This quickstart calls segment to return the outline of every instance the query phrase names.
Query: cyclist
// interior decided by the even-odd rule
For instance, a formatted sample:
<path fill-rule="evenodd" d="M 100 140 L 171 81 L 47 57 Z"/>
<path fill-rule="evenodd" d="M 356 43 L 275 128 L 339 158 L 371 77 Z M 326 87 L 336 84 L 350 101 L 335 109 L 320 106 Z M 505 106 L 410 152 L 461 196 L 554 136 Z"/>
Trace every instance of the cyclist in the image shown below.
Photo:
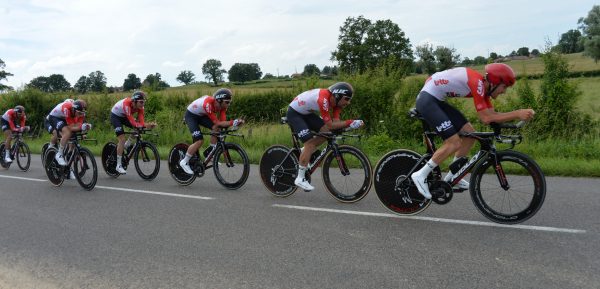
<path fill-rule="evenodd" d="M 236 129 L 244 123 L 243 119 L 236 119 L 227 121 L 226 116 L 226 112 L 232 102 L 233 92 L 227 88 L 221 88 L 213 93 L 213 96 L 207 95 L 201 97 L 193 101 L 187 108 L 184 118 L 189 130 L 192 135 L 193 144 L 189 146 L 185 156 L 179 163 L 180 167 L 188 174 L 195 174 L 188 163 L 191 158 L 203 144 L 203 136 L 199 127 L 200 125 L 210 129 L 214 132 L 218 132 L 220 128 L 224 128 L 231 127 Z M 211 135 L 210 145 L 203 153 L 205 157 L 213 150 L 217 142 L 217 138 Z"/>
<path fill-rule="evenodd" d="M 8 163 L 12 162 L 10 155 L 10 150 L 12 138 L 12 132 L 24 132 L 29 131 L 29 126 L 25 126 L 26 119 L 25 108 L 21 105 L 16 105 L 13 109 L 9 109 L 2 115 L 1 122 L 1 126 L 5 136 L 5 162 Z"/>
<path fill-rule="evenodd" d="M 364 125 L 363 120 L 340 120 L 340 116 L 341 110 L 350 104 L 353 94 L 353 88 L 349 83 L 343 82 L 338 82 L 326 89 L 319 88 L 306 91 L 298 95 L 294 99 L 289 105 L 287 112 L 287 120 L 295 134 L 300 138 L 304 145 L 300 155 L 298 174 L 294 184 L 308 192 L 315 188 L 305 179 L 305 173 L 312 154 L 316 151 L 317 147 L 324 143 L 326 139 L 322 137 L 315 137 L 311 131 L 325 132 L 347 128 L 354 129 L 358 129 Z M 319 113 L 320 117 L 314 113 Z"/>
<path fill-rule="evenodd" d="M 139 129 L 147 127 L 152 128 L 156 126 L 155 122 L 145 124 L 144 119 L 144 106 L 146 98 L 146 94 L 141 91 L 135 91 L 131 96 L 119 101 L 112 107 L 110 120 L 112 125 L 115 129 L 115 133 L 118 139 L 117 150 L 117 162 L 116 171 L 121 174 L 125 174 L 126 172 L 122 165 L 122 157 L 125 147 L 129 148 L 131 144 L 131 139 L 126 137 L 123 129 L 123 125 L 132 128 L 134 127 Z M 133 117 L 134 113 L 137 113 L 137 120 Z"/>
<path fill-rule="evenodd" d="M 57 105 L 50 113 L 47 117 L 48 123 L 47 128 L 50 133 L 56 132 L 62 136 L 59 146 L 58 152 L 56 153 L 55 158 L 59 165 L 65 166 L 66 162 L 63 156 L 63 151 L 72 135 L 72 132 L 85 131 L 89 130 L 92 128 L 91 124 L 84 122 L 85 118 L 85 112 L 87 105 L 84 100 L 79 99 L 72 102 L 68 101 L 65 101 Z M 51 144 L 55 146 L 58 135 L 52 135 Z"/>
<path fill-rule="evenodd" d="M 454 162 L 464 164 L 467 155 L 476 140 L 470 138 L 461 138 L 458 132 L 473 132 L 474 128 L 461 112 L 446 102 L 446 97 L 466 97 L 473 98 L 474 103 L 479 119 L 486 124 L 493 122 L 504 122 L 518 119 L 527 120 L 532 119 L 535 113 L 533 109 L 520 109 L 504 113 L 495 111 L 490 100 L 495 99 L 515 83 L 516 79 L 514 72 L 510 66 L 500 63 L 493 63 L 485 66 L 485 77 L 473 69 L 461 67 L 447 70 L 436 73 L 427 79 L 424 86 L 417 97 L 416 107 L 431 128 L 435 128 L 436 132 L 442 137 L 443 143 L 424 167 L 410 176 L 415 183 L 419 192 L 429 200 L 431 196 L 426 180 L 428 174 L 448 157 L 454 154 Z M 469 183 L 464 179 L 458 184 L 460 188 L 468 189 Z M 451 171 L 445 176 L 444 181 L 449 181 L 453 176 Z"/>

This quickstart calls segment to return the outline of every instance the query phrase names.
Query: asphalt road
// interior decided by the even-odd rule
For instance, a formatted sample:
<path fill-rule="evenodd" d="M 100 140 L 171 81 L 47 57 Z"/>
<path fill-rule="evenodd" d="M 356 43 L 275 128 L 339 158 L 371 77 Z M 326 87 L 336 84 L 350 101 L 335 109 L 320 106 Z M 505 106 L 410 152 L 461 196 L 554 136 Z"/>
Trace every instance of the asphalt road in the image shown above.
<path fill-rule="evenodd" d="M 248 182 L 239 190 L 233 191 L 220 187 L 211 171 L 188 187 L 178 186 L 168 174 L 166 162 L 162 162 L 160 175 L 152 182 L 142 181 L 131 167 L 127 175 L 112 180 L 100 169 L 97 187 L 91 191 L 83 191 L 75 181 L 67 181 L 59 188 L 48 182 L 37 155 L 33 155 L 30 172 L 21 172 L 14 166 L 8 170 L 0 169 L 0 288 L 600 288 L 600 179 L 547 177 L 548 190 L 545 204 L 535 217 L 518 226 L 496 226 L 478 213 L 467 194 L 457 194 L 447 206 L 433 205 L 416 217 L 400 218 L 389 212 L 380 204 L 373 189 L 366 198 L 355 204 L 341 204 L 330 197 L 323 187 L 319 171 L 313 176 L 314 192 L 299 191 L 287 198 L 275 198 L 261 184 L 257 166 L 252 166 Z"/>

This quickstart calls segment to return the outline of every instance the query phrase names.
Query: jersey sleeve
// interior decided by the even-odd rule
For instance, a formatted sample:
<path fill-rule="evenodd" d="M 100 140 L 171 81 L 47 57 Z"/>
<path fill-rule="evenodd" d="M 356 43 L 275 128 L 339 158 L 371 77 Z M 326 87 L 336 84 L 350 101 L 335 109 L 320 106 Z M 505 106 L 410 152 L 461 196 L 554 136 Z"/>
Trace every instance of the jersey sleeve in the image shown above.
<path fill-rule="evenodd" d="M 132 126 L 137 127 L 140 125 L 133 116 L 132 105 L 132 100 L 129 98 L 128 98 L 123 101 L 123 110 L 125 113 L 125 115 L 128 120 Z"/>
<path fill-rule="evenodd" d="M 322 89 L 319 91 L 319 95 L 317 101 L 318 106 L 321 117 L 325 123 L 332 121 L 331 120 L 330 109 L 331 109 L 329 99 L 330 94 L 328 90 Z"/>
<path fill-rule="evenodd" d="M 12 131 L 16 130 L 16 124 L 15 126 L 16 116 L 16 112 L 15 114 L 14 110 L 10 110 L 8 114 L 9 120 L 9 124 L 10 128 Z"/>
<path fill-rule="evenodd" d="M 481 111 L 486 109 L 493 108 L 490 98 L 486 94 L 484 85 L 483 78 L 479 73 L 471 69 L 467 69 L 467 84 L 471 92 L 476 110 L 477 111 Z"/>
<path fill-rule="evenodd" d="M 204 110 L 205 110 L 207 115 L 213 123 L 214 124 L 215 124 L 219 121 L 216 115 L 216 113 L 214 108 L 214 104 L 211 100 L 210 102 L 207 98 L 204 103 L 203 106 Z"/>
<path fill-rule="evenodd" d="M 22 127 L 25 127 L 26 119 L 26 115 L 27 114 L 23 113 L 23 117 L 22 115 L 20 126 Z"/>

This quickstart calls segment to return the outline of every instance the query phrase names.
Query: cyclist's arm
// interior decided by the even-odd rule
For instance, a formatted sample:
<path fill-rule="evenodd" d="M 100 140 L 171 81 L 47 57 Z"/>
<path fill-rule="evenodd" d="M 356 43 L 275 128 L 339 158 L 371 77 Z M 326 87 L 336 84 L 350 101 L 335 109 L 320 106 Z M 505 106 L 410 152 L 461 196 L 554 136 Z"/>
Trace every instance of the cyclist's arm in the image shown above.
<path fill-rule="evenodd" d="M 493 122 L 500 123 L 515 120 L 528 120 L 532 118 L 535 112 L 531 109 L 521 109 L 509 112 L 497 112 L 492 108 L 482 110 L 478 111 L 478 117 L 483 123 L 488 124 Z"/>
<path fill-rule="evenodd" d="M 341 108 L 337 107 L 333 108 L 333 117 L 330 116 L 330 105 L 325 103 L 329 100 L 326 98 L 319 98 L 318 103 L 321 116 L 325 124 L 324 129 L 328 131 L 343 129 L 349 126 L 352 120 L 348 120 L 344 121 L 339 119 L 341 112 Z"/>
<path fill-rule="evenodd" d="M 137 113 L 138 124 L 143 127 L 145 127 L 144 111 L 143 107 L 142 109 L 139 109 Z"/>

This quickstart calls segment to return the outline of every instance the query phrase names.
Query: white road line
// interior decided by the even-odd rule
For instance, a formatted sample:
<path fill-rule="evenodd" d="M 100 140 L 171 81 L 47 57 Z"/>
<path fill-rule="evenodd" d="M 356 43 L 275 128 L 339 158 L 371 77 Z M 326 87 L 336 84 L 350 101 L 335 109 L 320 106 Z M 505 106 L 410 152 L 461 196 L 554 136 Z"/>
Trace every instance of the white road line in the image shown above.
<path fill-rule="evenodd" d="M 183 198 L 197 199 L 206 200 L 212 200 L 215 198 L 211 197 L 206 197 L 189 195 L 179 194 L 161 192 L 142 190 L 130 189 L 114 187 L 100 186 L 95 186 L 95 188 L 102 189 L 113 190 L 129 192 L 133 192 L 140 193 L 158 195 L 169 196 Z"/>
<path fill-rule="evenodd" d="M 39 179 L 29 178 L 22 177 L 10 176 L 0 175 L 0 177 L 5 178 L 16 179 L 29 181 L 44 182 L 48 180 Z"/>
<path fill-rule="evenodd" d="M 148 194 L 167 196 L 177 197 L 182 198 L 196 199 L 207 200 L 211 200 L 215 198 L 211 197 L 206 197 L 189 195 L 169 193 L 163 192 L 152 191 L 142 190 L 130 189 L 114 187 L 102 186 L 95 186 L 95 188 L 100 189 L 115 190 L 119 191 L 132 192 Z M 48 180 L 40 179 L 30 178 L 11 176 L 0 175 L 0 177 L 5 178 L 16 179 L 30 181 L 42 182 L 46 182 Z"/>
<path fill-rule="evenodd" d="M 522 225 L 506 225 L 488 222 L 461 220 L 437 218 L 433 217 L 415 216 L 403 216 L 386 213 L 379 213 L 356 211 L 321 208 L 300 206 L 277 204 L 272 205 L 275 207 L 303 210 L 347 214 L 380 217 L 397 218 L 418 220 L 436 222 L 470 225 L 507 228 L 512 229 L 518 229 L 542 231 L 577 234 L 580 233 L 586 233 L 586 230 L 550 227 Z"/>

